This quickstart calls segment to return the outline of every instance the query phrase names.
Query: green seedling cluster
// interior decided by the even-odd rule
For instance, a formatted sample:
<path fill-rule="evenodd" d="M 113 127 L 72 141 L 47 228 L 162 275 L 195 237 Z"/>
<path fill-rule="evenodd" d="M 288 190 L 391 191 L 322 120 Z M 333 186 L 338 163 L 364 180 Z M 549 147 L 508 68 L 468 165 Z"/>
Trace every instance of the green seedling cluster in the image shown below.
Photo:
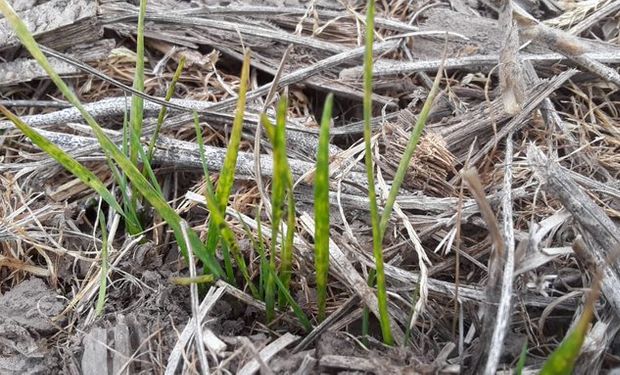
<path fill-rule="evenodd" d="M 224 165 L 219 175 L 217 186 L 212 185 L 205 157 L 204 142 L 198 116 L 194 113 L 196 135 L 205 177 L 205 201 L 210 217 L 206 241 L 202 242 L 197 232 L 190 230 L 183 237 L 182 218 L 165 200 L 151 165 L 158 136 L 166 115 L 165 106 L 159 113 L 156 130 L 145 150 L 142 139 L 143 99 L 133 94 L 129 117 L 125 119 L 122 147 L 118 147 L 84 108 L 77 97 L 52 68 L 30 33 L 6 0 L 0 0 L 0 9 L 24 45 L 71 104 L 80 111 L 108 159 L 120 197 L 120 201 L 97 176 L 1 105 L 0 110 L 30 140 L 100 196 L 110 209 L 122 217 L 128 234 L 135 235 L 144 231 L 137 211 L 148 204 L 173 231 L 182 254 L 186 257 L 190 248 L 204 267 L 205 275 L 192 278 L 178 278 L 173 281 L 178 284 L 209 283 L 221 278 L 233 285 L 237 283 L 238 270 L 245 286 L 254 297 L 265 301 L 268 323 L 276 318 L 276 308 L 291 309 L 306 330 L 312 329 L 311 322 L 291 294 L 291 275 L 294 258 L 293 243 L 296 227 L 296 212 L 293 191 L 293 179 L 287 156 L 286 133 L 287 98 L 282 96 L 277 105 L 275 125 L 265 114 L 261 115 L 261 123 L 273 149 L 273 175 L 271 181 L 270 241 L 265 240 L 260 220 L 261 208 L 257 215 L 257 230 L 255 235 L 243 224 L 259 259 L 258 285 L 251 274 L 234 232 L 226 218 L 226 210 L 234 184 L 237 159 L 242 132 L 250 67 L 250 53 L 246 52 L 243 63 L 237 104 Z M 382 243 L 396 198 L 423 132 L 434 99 L 438 92 L 443 68 L 439 70 L 431 90 L 414 127 L 408 144 L 401 160 L 382 212 L 377 202 L 371 141 L 372 83 L 375 0 L 368 0 L 363 81 L 364 94 L 363 105 L 365 157 L 375 268 L 369 272 L 369 285 L 377 287 L 379 320 L 384 343 L 393 344 L 384 267 Z M 318 321 L 324 320 L 327 314 L 330 224 L 329 203 L 329 130 L 334 99 L 330 93 L 326 100 L 321 121 L 314 187 L 316 225 L 314 234 Z M 592 317 L 594 306 L 593 302 L 588 304 L 574 331 L 549 358 L 542 370 L 542 374 L 566 374 L 572 370 Z M 141 0 L 138 21 L 136 69 L 133 88 L 141 93 L 144 89 L 144 24 L 147 0 Z M 104 310 L 107 264 L 108 232 L 104 213 L 99 211 L 99 223 L 102 242 L 102 281 L 96 308 L 99 314 Z M 171 99 L 185 64 L 181 59 L 166 95 L 166 102 Z M 364 332 L 368 332 L 369 313 L 366 309 L 363 321 Z M 218 257 L 218 246 L 221 250 L 223 268 Z M 524 354 L 518 367 L 523 368 Z"/>
<path fill-rule="evenodd" d="M 277 299 L 280 306 L 284 307 L 291 301 L 286 297 L 289 293 L 293 252 L 293 244 L 296 222 L 296 213 L 293 192 L 293 179 L 288 162 L 285 130 L 288 104 L 286 97 L 282 97 L 278 103 L 276 113 L 276 125 L 272 123 L 264 113 L 261 117 L 261 123 L 266 134 L 272 145 L 273 153 L 273 168 L 271 206 L 271 246 L 269 259 L 262 259 L 260 264 L 265 264 L 269 271 L 263 279 L 265 283 L 264 287 L 267 319 L 271 321 L 275 316 L 276 294 L 276 286 L 280 285 Z M 276 269 L 276 254 L 278 254 L 278 238 L 286 209 L 286 233 L 282 233 L 282 239 L 279 253 L 280 263 L 279 270 Z M 264 249 L 260 255 L 264 257 Z"/>

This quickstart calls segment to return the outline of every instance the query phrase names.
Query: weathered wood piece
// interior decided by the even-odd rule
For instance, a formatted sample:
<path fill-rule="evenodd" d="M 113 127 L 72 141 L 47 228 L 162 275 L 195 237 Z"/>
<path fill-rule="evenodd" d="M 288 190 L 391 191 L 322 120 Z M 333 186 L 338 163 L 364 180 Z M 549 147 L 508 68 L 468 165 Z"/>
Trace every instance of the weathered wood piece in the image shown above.
<path fill-rule="evenodd" d="M 197 333 L 195 329 L 197 321 L 200 325 L 204 320 L 208 313 L 216 304 L 227 289 L 220 287 L 218 288 L 210 288 L 209 291 L 200 304 L 199 308 L 198 315 L 190 320 L 183 330 L 179 338 L 179 339 L 170 353 L 166 367 L 165 374 L 168 375 L 172 375 L 177 373 L 177 369 L 182 358 L 187 349 L 187 346 L 194 335 L 198 334 L 202 334 L 202 331 Z"/>
<path fill-rule="evenodd" d="M 359 303 L 360 299 L 358 295 L 353 295 L 334 312 L 329 315 L 326 319 L 317 326 L 308 334 L 296 346 L 292 351 L 293 353 L 297 353 L 302 351 L 306 349 L 306 347 L 319 337 L 322 333 L 328 330 L 333 324 L 339 320 L 351 309 Z"/>
<path fill-rule="evenodd" d="M 238 3 L 238 5 L 232 4 L 224 6 L 215 5 L 204 8 L 197 11 L 195 8 L 178 11 L 178 15 L 194 15 L 201 14 L 206 15 L 239 16 L 262 17 L 269 19 L 281 20 L 289 17 L 293 15 L 300 17 L 304 16 L 309 11 L 300 3 L 298 7 L 288 5 L 284 10 L 282 5 L 248 5 L 246 0 Z M 314 14 L 322 19 L 333 19 L 337 18 L 348 17 L 354 20 L 353 14 L 344 12 L 348 10 L 340 4 L 331 0 L 323 0 L 322 2 L 330 5 L 325 9 L 315 2 Z M 399 20 L 377 16 L 374 21 L 376 26 L 379 27 L 402 32 L 414 32 L 420 29 Z M 179 1 L 179 5 L 184 6 L 183 2 Z"/>
<path fill-rule="evenodd" d="M 568 70 L 556 76 L 549 80 L 539 82 L 537 86 L 538 90 L 533 90 L 529 92 L 523 105 L 523 109 L 514 117 L 503 126 L 492 138 L 487 140 L 485 144 L 470 158 L 470 163 L 474 164 L 481 160 L 493 148 L 497 141 L 504 138 L 509 133 L 520 129 L 527 124 L 526 120 L 529 116 L 531 112 L 535 110 L 540 103 L 577 72 L 573 70 Z M 447 138 L 446 141 L 451 149 L 452 144 Z M 492 127 L 485 129 L 492 132 Z M 459 128 L 460 131 L 466 130 L 463 128 Z M 492 124 L 492 120 L 488 124 Z M 471 140 L 474 138 L 468 138 Z"/>
<path fill-rule="evenodd" d="M 244 54 L 238 38 L 241 34 L 245 46 L 252 49 L 252 66 L 271 75 L 275 74 L 280 58 L 289 44 L 295 45 L 296 53 L 291 54 L 284 72 L 291 73 L 300 67 L 307 67 L 315 64 L 308 60 L 320 59 L 327 54 L 337 55 L 348 52 L 351 48 L 341 43 L 333 43 L 324 39 L 299 36 L 294 33 L 264 22 L 259 22 L 251 18 L 231 17 L 222 18 L 220 14 L 211 14 L 205 9 L 192 9 L 191 17 L 181 11 L 171 12 L 168 6 L 151 9 L 145 31 L 147 37 L 154 39 L 195 48 L 199 45 L 209 45 L 230 56 L 241 61 Z M 135 32 L 134 21 L 137 16 L 137 8 L 126 3 L 118 2 L 111 2 L 102 6 L 102 19 L 106 20 L 106 27 L 124 35 L 131 35 Z M 306 79 L 305 84 L 318 90 L 332 92 L 338 95 L 358 100 L 362 98 L 361 85 L 351 85 L 337 80 L 337 72 L 325 70 L 311 79 Z M 373 94 L 376 104 L 395 107 L 394 101 L 389 97 Z M 188 33 L 188 29 L 193 31 Z"/>
<path fill-rule="evenodd" d="M 82 373 L 85 375 L 128 375 L 135 374 L 139 365 L 136 365 L 134 351 L 141 349 L 134 346 L 140 344 L 144 338 L 132 317 L 127 317 L 119 314 L 116 318 L 116 322 L 113 327 L 107 328 L 93 328 L 85 334 L 83 341 L 84 349 L 81 360 Z"/>
<path fill-rule="evenodd" d="M 98 2 L 94 0 L 52 0 L 18 13 L 29 29 L 34 35 L 38 42 L 53 48 L 62 50 L 75 45 L 91 41 L 98 41 L 103 35 L 103 28 L 97 20 Z M 12 47 L 19 45 L 19 41 L 6 19 L 0 19 L 0 51 Z"/>
<path fill-rule="evenodd" d="M 130 360 L 132 355 L 131 339 L 129 326 L 123 322 L 119 322 L 112 330 L 114 339 L 114 350 L 112 354 L 112 366 L 113 374 L 120 374 L 124 375 L 131 374 Z"/>
<path fill-rule="evenodd" d="M 345 369 L 348 371 L 361 371 L 365 373 L 392 374 L 403 373 L 404 369 L 390 364 L 388 361 L 382 361 L 378 359 L 373 359 L 357 357 L 337 355 L 324 355 L 319 360 L 319 366 L 329 368 Z"/>
<path fill-rule="evenodd" d="M 94 328 L 83 338 L 84 348 L 84 352 L 82 356 L 82 373 L 85 375 L 95 375 L 108 374 L 108 360 L 107 337 L 107 330 L 102 328 Z"/>
<path fill-rule="evenodd" d="M 532 145 L 528 150 L 527 157 L 542 185 L 548 192 L 558 198 L 579 224 L 583 235 L 588 245 L 587 250 L 589 250 L 599 269 L 603 272 L 602 283 L 602 292 L 617 314 L 620 315 L 620 265 L 614 256 L 620 250 L 620 230 L 601 208 L 578 186 L 576 182 L 563 171 L 557 162 L 550 160 L 536 147 Z"/>
<path fill-rule="evenodd" d="M 32 80 L 47 77 L 47 74 L 34 59 L 26 58 L 19 58 L 12 61 L 0 63 L 0 87 L 10 85 L 32 81 Z M 78 46 L 72 49 L 69 53 L 76 58 L 86 62 L 95 61 L 106 57 L 113 48 L 115 44 L 114 40 L 108 39 L 104 39 L 88 45 L 89 46 Z M 52 67 L 59 75 L 63 76 L 82 73 L 73 65 L 55 58 L 51 57 L 49 61 Z"/>
<path fill-rule="evenodd" d="M 433 72 L 437 70 L 441 64 L 441 58 L 415 61 L 380 61 L 373 66 L 373 76 L 379 77 L 400 74 L 410 74 L 420 72 Z M 445 62 L 444 68 L 448 70 L 486 71 L 495 66 L 499 58 L 498 54 L 491 54 L 485 55 L 477 54 L 468 56 L 448 58 Z M 524 61 L 528 61 L 535 65 L 541 66 L 554 64 L 560 62 L 570 62 L 568 57 L 557 53 L 534 54 L 530 53 L 524 53 L 519 56 Z M 620 56 L 617 50 L 585 53 L 584 55 L 593 61 L 597 61 L 601 63 L 620 64 Z M 361 77 L 362 71 L 362 67 L 358 66 L 351 68 L 343 69 L 340 74 L 343 77 Z"/>
<path fill-rule="evenodd" d="M 513 115 L 520 111 L 524 98 L 525 82 L 523 76 L 523 67 L 520 59 L 519 52 L 520 42 L 518 36 L 517 27 L 512 17 L 512 8 L 510 0 L 505 0 L 500 8 L 499 23 L 502 29 L 504 42 L 500 50 L 499 63 L 499 83 L 505 111 Z"/>
<path fill-rule="evenodd" d="M 287 332 L 287 333 L 278 338 L 272 342 L 259 352 L 260 360 L 261 361 L 266 363 L 279 352 L 299 339 L 299 337 L 291 334 Z M 258 371 L 260 367 L 259 360 L 257 359 L 253 359 L 247 363 L 239 370 L 238 375 L 252 375 Z"/>
<path fill-rule="evenodd" d="M 495 374 L 500 360 L 506 335 L 512 316 L 512 297 L 515 260 L 514 252 L 515 246 L 512 204 L 512 193 L 513 131 L 507 133 L 504 173 L 504 196 L 502 202 L 502 230 L 485 218 L 491 232 L 501 233 L 501 238 L 494 240 L 495 244 L 489 260 L 487 283 L 487 294 L 489 300 L 485 307 L 485 311 L 480 339 L 482 351 L 476 367 L 476 372 L 491 375 Z M 521 111 L 524 100 L 525 83 L 523 79 L 523 68 L 518 54 L 519 44 L 516 24 L 513 19 L 513 9 L 511 0 L 502 0 L 500 3 L 498 24 L 502 30 L 503 44 L 500 49 L 499 70 L 499 81 L 504 111 L 512 115 L 516 115 Z M 484 199 L 484 191 L 482 191 L 478 200 Z M 479 206 L 483 206 L 479 200 Z"/>
<path fill-rule="evenodd" d="M 9 62 L 0 64 L 0 86 L 5 86 L 28 82 L 31 80 L 47 76 L 45 72 L 35 60 L 31 59 L 24 59 L 20 58 Z M 50 59 L 50 63 L 56 72 L 62 76 L 79 73 L 79 70 L 72 66 L 56 59 Z"/>

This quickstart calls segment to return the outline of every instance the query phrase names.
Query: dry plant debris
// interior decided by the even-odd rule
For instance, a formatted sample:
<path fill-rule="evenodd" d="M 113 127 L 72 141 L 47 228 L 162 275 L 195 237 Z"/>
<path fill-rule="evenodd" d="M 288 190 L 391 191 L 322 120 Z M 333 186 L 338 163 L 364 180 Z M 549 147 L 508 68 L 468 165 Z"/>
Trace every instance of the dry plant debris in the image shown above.
<path fill-rule="evenodd" d="M 620 5 L 612 0 L 516 2 L 505 0 L 411 2 L 403 0 L 378 1 L 375 37 L 373 146 L 379 197 L 386 195 L 445 50 L 445 74 L 427 126 L 406 174 L 383 244 L 391 317 L 403 346 L 389 348 L 380 343 L 378 325 L 371 318 L 370 337 L 361 337 L 363 308 L 377 309 L 376 294 L 365 282 L 374 266 L 361 132 L 365 1 L 279 0 L 213 1 L 151 0 L 146 20 L 145 143 L 153 133 L 167 87 L 181 58 L 186 61 L 153 156 L 156 175 L 166 199 L 194 229 L 204 236 L 210 219 L 204 202 L 205 182 L 190 109 L 199 111 L 208 169 L 216 175 L 222 169 L 240 80 L 239 73 L 245 47 L 252 49 L 252 69 L 234 190 L 226 212 L 252 276 L 258 277 L 260 264 L 254 248 L 259 228 L 267 249 L 273 240 L 263 197 L 271 188 L 273 153 L 266 139 L 254 139 L 262 108 L 274 119 L 276 98 L 288 92 L 287 143 L 297 205 L 291 294 L 308 317 L 317 317 L 313 254 L 312 184 L 322 102 L 329 91 L 336 95 L 330 154 L 331 253 L 327 319 L 306 334 L 292 313 L 282 312 L 269 326 L 264 323 L 265 306 L 240 281 L 237 286 L 220 281 L 197 295 L 174 281 L 201 274 L 184 260 L 162 220 L 144 208 L 145 232 L 131 238 L 120 228 L 110 240 L 107 297 L 103 316 L 95 315 L 95 301 L 101 277 L 101 235 L 97 220 L 98 197 L 28 141 L 4 118 L 0 123 L 0 372 L 85 374 L 198 373 L 207 363 L 212 373 L 505 373 L 514 369 L 524 344 L 527 349 L 524 373 L 536 373 L 579 318 L 596 269 L 602 270 L 601 293 L 593 322 L 574 372 L 597 373 L 620 366 L 617 332 L 620 327 L 620 212 Z M 116 143 L 121 141 L 123 117 L 130 105 L 138 8 L 132 0 L 15 1 L 11 3 L 52 58 L 52 62 Z M 84 164 L 111 188 L 114 179 L 93 134 L 22 48 L 5 19 L 0 19 L 0 102 Z M 421 289 L 429 294 L 418 304 Z M 478 178 L 463 172 L 476 169 Z M 414 305 L 417 314 L 409 331 Z"/>

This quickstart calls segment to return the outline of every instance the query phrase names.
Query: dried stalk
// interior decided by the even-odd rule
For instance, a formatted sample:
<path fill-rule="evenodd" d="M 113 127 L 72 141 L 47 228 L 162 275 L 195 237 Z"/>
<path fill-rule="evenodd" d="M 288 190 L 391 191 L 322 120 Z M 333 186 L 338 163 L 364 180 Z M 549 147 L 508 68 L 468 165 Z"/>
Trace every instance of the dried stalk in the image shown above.
<path fill-rule="evenodd" d="M 586 240 L 590 239 L 586 248 L 590 251 L 599 268 L 603 272 L 602 283 L 602 289 L 603 293 L 618 315 L 620 315 L 620 265 L 615 257 L 611 258 L 620 248 L 620 230 L 599 206 L 561 169 L 557 162 L 550 160 L 536 147 L 532 145 L 528 149 L 528 160 L 532 166 L 543 187 L 559 199 L 567 210 L 571 213 L 582 229 L 582 234 Z"/>

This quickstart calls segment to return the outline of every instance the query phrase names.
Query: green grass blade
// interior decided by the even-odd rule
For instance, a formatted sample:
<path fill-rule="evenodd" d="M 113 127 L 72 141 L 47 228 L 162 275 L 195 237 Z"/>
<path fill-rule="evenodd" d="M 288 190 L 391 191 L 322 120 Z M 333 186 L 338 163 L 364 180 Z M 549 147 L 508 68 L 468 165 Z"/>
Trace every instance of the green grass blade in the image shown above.
<path fill-rule="evenodd" d="M 281 277 L 282 280 L 287 289 L 290 282 L 290 271 L 292 262 L 294 231 L 296 224 L 296 215 L 294 198 L 293 193 L 293 180 L 287 158 L 283 158 L 285 159 L 278 162 L 283 165 L 286 171 L 286 193 L 288 194 L 287 227 L 286 237 L 283 246 L 282 254 Z M 259 119 L 271 144 L 274 145 L 276 141 L 276 126 L 271 122 L 267 116 L 263 113 Z M 286 108 L 284 108 L 279 112 L 282 119 L 281 121 L 285 124 L 285 117 L 282 117 L 285 114 Z M 280 305 L 283 305 L 285 295 L 280 292 Z"/>
<path fill-rule="evenodd" d="M 265 287 L 265 303 L 267 307 L 267 322 L 271 322 L 275 317 L 276 293 L 276 278 L 279 277 L 275 274 L 276 264 L 276 255 L 278 244 L 278 234 L 280 230 L 280 223 L 282 219 L 282 204 L 284 201 L 285 183 L 280 174 L 279 168 L 281 168 L 280 163 L 282 158 L 281 154 L 286 151 L 282 149 L 282 145 L 278 143 L 278 139 L 284 136 L 282 128 L 278 129 L 277 123 L 274 129 L 273 146 L 273 176 L 271 184 L 271 251 L 269 255 L 269 269 L 272 270 L 267 277 L 267 284 Z M 278 104 L 278 110 L 286 100 L 285 98 L 281 98 Z"/>
<path fill-rule="evenodd" d="M 122 198 L 124 213 L 125 225 L 129 234 L 131 235 L 135 235 L 143 231 L 137 213 L 129 203 L 130 201 L 128 191 L 128 186 L 126 178 L 124 176 L 112 162 L 112 161 L 106 158 L 106 161 L 118 186 Z"/>
<path fill-rule="evenodd" d="M 167 106 L 162 106 L 158 115 L 157 124 L 149 145 L 146 161 L 150 163 L 152 160 L 154 149 L 156 143 L 167 112 Z M 179 61 L 177 68 L 174 74 L 171 82 L 166 93 L 165 100 L 167 102 L 169 102 L 174 94 L 177 82 L 179 81 L 181 74 L 185 64 L 185 56 L 182 56 Z"/>
<path fill-rule="evenodd" d="M 600 281 L 599 276 L 594 276 L 592 289 L 588 295 L 583 312 L 574 329 L 565 339 L 561 344 L 546 360 L 539 375 L 569 375 L 573 373 L 573 369 L 576 361 L 579 356 L 582 346 L 589 329 L 590 324 L 594 315 L 595 304 L 600 294 Z"/>
<path fill-rule="evenodd" d="M 274 140 L 272 145 L 273 151 L 273 167 L 272 190 L 271 202 L 272 206 L 272 228 L 271 249 L 269 265 L 271 269 L 276 270 L 276 258 L 280 226 L 283 216 L 283 208 L 287 184 L 286 171 L 286 153 L 285 124 L 286 120 L 285 115 L 288 106 L 286 97 L 282 97 L 278 102 L 276 124 L 274 134 Z M 269 322 L 275 318 L 275 302 L 276 280 L 274 279 L 279 277 L 270 273 L 267 282 L 265 295 L 267 308 L 267 321 Z"/>
<path fill-rule="evenodd" d="M 329 241 L 330 231 L 329 180 L 329 130 L 333 104 L 333 94 L 329 94 L 326 100 L 321 120 L 314 186 L 315 236 L 314 234 L 315 248 L 315 261 L 317 292 L 318 316 L 319 321 L 323 321 L 325 318 L 328 276 L 329 268 Z"/>
<path fill-rule="evenodd" d="M 176 285 L 184 286 L 188 286 L 195 283 L 199 284 L 206 283 L 211 283 L 215 281 L 213 275 L 200 275 L 193 278 L 191 277 L 171 277 L 170 282 Z"/>
<path fill-rule="evenodd" d="M 230 255 L 230 251 L 227 245 L 223 243 L 222 248 L 222 254 L 224 262 L 224 269 L 226 273 L 227 279 L 230 284 L 234 286 L 236 285 L 235 275 L 233 267 L 232 260 Z M 221 237 L 221 234 L 218 234 L 218 237 Z"/>
<path fill-rule="evenodd" d="M 222 210 L 227 205 L 234 181 L 237 160 L 243 127 L 243 123 L 246 101 L 247 84 L 249 79 L 250 61 L 250 53 L 246 52 L 244 58 L 239 87 L 239 94 L 232 128 L 224 164 L 218 180 L 218 185 L 216 191 L 216 196 L 218 205 Z"/>
<path fill-rule="evenodd" d="M 271 122 L 267 116 L 267 115 L 263 113 L 260 118 L 261 123 L 270 142 L 272 144 L 274 143 L 275 133 L 275 127 Z"/>
<path fill-rule="evenodd" d="M 372 133 L 371 129 L 372 107 L 372 78 L 373 60 L 372 51 L 374 36 L 374 24 L 375 4 L 375 0 L 369 0 L 367 8 L 365 49 L 364 59 L 363 80 L 364 95 L 363 102 L 364 136 L 365 150 L 365 162 L 368 181 L 368 193 L 369 197 L 373 239 L 373 253 L 375 258 L 379 320 L 384 342 L 389 345 L 393 344 L 388 308 L 382 248 L 382 236 L 380 228 L 380 222 L 376 197 L 371 141 Z"/>
<path fill-rule="evenodd" d="M 137 206 L 135 201 L 131 199 L 132 195 L 130 191 L 130 186 L 124 173 L 119 171 L 110 158 L 106 158 L 106 161 L 112 171 L 121 192 L 123 199 L 123 206 L 128 217 L 131 217 L 132 221 L 128 223 L 128 230 L 130 234 L 136 234 L 142 232 L 142 228 L 137 209 Z M 122 151 L 124 155 L 129 155 L 129 146 L 128 142 L 129 136 L 129 131 L 128 108 L 125 109 L 123 119 L 123 128 Z"/>
<path fill-rule="evenodd" d="M 101 196 L 104 201 L 110 205 L 110 207 L 120 214 L 125 216 L 124 211 L 111 193 L 97 176 L 89 170 L 83 166 L 67 153 L 39 133 L 11 112 L 5 107 L 0 105 L 0 112 L 5 116 L 27 137 L 37 146 L 53 158 L 66 169 Z"/>
<path fill-rule="evenodd" d="M 97 302 L 95 310 L 97 316 L 101 316 L 104 310 L 106 298 L 107 282 L 108 260 L 108 236 L 106 223 L 105 216 L 101 209 L 101 204 L 99 204 L 98 214 L 101 233 L 102 242 L 101 253 L 101 260 L 100 273 L 101 271 L 100 283 Z"/>
<path fill-rule="evenodd" d="M 210 174 L 208 170 L 208 165 L 205 156 L 204 142 L 198 116 L 198 114 L 195 110 L 193 113 L 195 132 L 196 130 L 196 137 L 198 145 L 200 157 L 201 162 L 203 170 L 207 192 L 207 193 L 214 196 L 214 191 L 213 186 L 210 179 Z"/>
<path fill-rule="evenodd" d="M 293 254 L 293 244 L 296 222 L 296 214 L 294 197 L 293 192 L 293 179 L 286 153 L 278 153 L 278 159 L 277 163 L 280 167 L 280 174 L 274 170 L 274 180 L 277 176 L 279 184 L 281 177 L 285 183 L 285 192 L 287 194 L 287 232 L 283 244 L 281 258 L 280 278 L 287 289 L 290 282 L 290 277 Z M 275 151 L 276 148 L 276 126 L 272 124 L 268 117 L 263 113 L 260 118 L 261 123 L 265 130 L 266 135 L 272 144 Z M 278 105 L 277 117 L 283 130 L 285 129 L 287 107 L 281 99 Z M 284 304 L 285 296 L 280 292 L 280 305 Z M 286 137 L 278 142 L 284 143 L 284 149 L 286 149 Z M 273 290 L 273 285 L 271 285 L 269 291 Z M 274 164 L 276 155 L 274 151 Z M 279 150 L 283 146 L 277 146 Z"/>
<path fill-rule="evenodd" d="M 194 124 L 201 162 L 206 186 L 205 199 L 207 200 L 215 196 L 214 188 L 211 182 L 206 159 L 205 157 L 204 142 L 197 112 L 193 111 Z M 230 257 L 230 253 L 227 246 L 224 246 L 223 251 L 225 262 L 225 271 L 227 279 L 232 285 L 235 285 L 234 274 Z M 219 241 L 220 235 L 217 229 L 217 225 L 212 219 L 209 224 L 208 237 L 213 245 L 211 246 L 217 246 L 217 241 Z M 214 257 L 215 249 L 210 251 L 207 244 L 206 252 Z"/>
<path fill-rule="evenodd" d="M 194 124 L 201 162 L 205 179 L 206 188 L 205 199 L 211 214 L 211 220 L 209 226 L 209 237 L 214 237 L 218 240 L 223 236 L 220 232 L 226 231 L 223 249 L 227 255 L 228 260 L 225 264 L 227 279 L 234 281 L 234 272 L 233 272 L 229 249 L 232 248 L 237 260 L 238 265 L 255 298 L 260 298 L 261 292 L 256 288 L 252 282 L 243 257 L 241 253 L 233 232 L 228 228 L 221 210 L 217 207 L 218 203 L 215 197 L 215 192 L 210 180 L 209 173 L 205 156 L 204 142 L 197 112 L 194 112 Z M 241 221 L 244 226 L 246 225 Z"/>
<path fill-rule="evenodd" d="M 241 272 L 253 296 L 256 298 L 260 298 L 258 291 L 252 281 L 249 273 L 239 245 L 234 234 L 234 233 L 225 220 L 224 214 L 218 206 L 218 203 L 213 195 L 207 193 L 206 200 L 207 206 L 210 212 L 212 222 L 214 222 L 216 228 L 224 244 L 231 252 L 237 262 L 237 266 Z"/>
<path fill-rule="evenodd" d="M 250 54 L 248 50 L 244 57 L 239 88 L 239 95 L 236 108 L 235 116 L 223 167 L 220 174 L 215 194 L 218 210 L 223 211 L 227 205 L 234 181 L 238 152 L 241 138 L 246 101 L 247 83 L 249 78 L 250 60 Z M 208 234 L 206 248 L 207 253 L 214 255 L 219 239 L 219 234 L 217 230 L 216 224 L 210 221 L 208 229 Z M 225 248 L 223 253 L 227 271 L 232 269 L 232 264 L 228 253 Z M 234 283 L 234 279 L 233 275 L 227 272 L 229 282 Z"/>
<path fill-rule="evenodd" d="M 288 173 L 287 178 L 287 187 L 286 191 L 287 197 L 287 229 L 281 253 L 280 278 L 284 286 L 288 291 L 292 272 L 294 238 L 296 227 L 296 210 L 295 201 L 293 193 L 292 172 L 291 174 L 287 164 L 287 169 Z M 283 308 L 286 304 L 286 297 L 283 293 L 279 293 L 279 305 Z"/>
<path fill-rule="evenodd" d="M 312 330 L 312 326 L 309 320 L 301 308 L 297 303 L 292 297 L 289 290 L 275 274 L 275 270 L 272 268 L 270 273 L 273 277 L 274 282 L 281 293 L 283 293 L 288 305 L 290 305 L 294 313 L 305 329 L 307 333 Z"/>
<path fill-rule="evenodd" d="M 260 206 L 256 215 L 257 234 L 255 239 L 248 225 L 239 216 L 239 220 L 242 224 L 246 233 L 251 240 L 253 245 L 253 248 L 257 250 L 260 258 L 260 273 L 259 294 L 263 297 L 264 289 L 263 283 L 272 272 L 267 261 L 264 246 L 264 239 L 262 233 L 262 224 L 260 220 L 262 209 Z M 290 305 L 294 313 L 305 329 L 308 333 L 312 328 L 311 323 L 301 308 L 293 298 L 290 293 L 289 289 L 283 284 L 279 278 L 275 277 L 274 281 L 279 291 L 284 297 L 286 303 L 282 305 Z"/>
<path fill-rule="evenodd" d="M 155 189 L 160 196 L 163 197 L 163 192 L 155 175 L 150 163 L 147 159 L 147 155 L 144 149 L 141 147 L 137 150 L 141 160 L 144 160 L 143 165 L 143 175 L 149 179 L 151 184 Z"/>
<path fill-rule="evenodd" d="M 130 116 L 130 158 L 132 163 L 137 166 L 139 158 L 139 150 L 142 146 L 139 141 L 142 135 L 143 109 L 143 105 L 144 101 L 142 97 L 134 94 L 132 98 Z M 146 9 L 146 0 L 140 0 L 137 30 L 136 45 L 136 64 L 133 84 L 133 88 L 140 93 L 144 92 L 144 33 Z M 134 197 L 136 196 L 134 191 Z"/>
<path fill-rule="evenodd" d="M 370 344 L 368 339 L 370 327 L 370 311 L 368 307 L 363 308 L 362 323 L 362 342 L 367 346 Z M 374 269 L 370 269 L 368 273 L 368 278 L 367 283 L 369 287 L 374 287 L 375 283 L 375 277 L 376 273 Z"/>
<path fill-rule="evenodd" d="M 439 91 L 439 85 L 442 77 L 443 67 L 443 61 L 434 80 L 434 81 L 428 96 L 419 115 L 405 150 L 403 154 L 393 180 L 391 189 L 387 198 L 381 218 L 380 229 L 383 237 L 389 221 L 394 204 L 400 188 L 405 177 L 411 161 L 423 132 L 431 110 L 433 102 Z"/>
<path fill-rule="evenodd" d="M 140 232 L 142 231 L 136 201 L 131 199 L 132 195 L 130 189 L 130 185 L 125 175 L 122 171 L 118 171 L 118 169 L 110 158 L 106 158 L 106 162 L 111 166 L 111 170 L 119 172 L 114 175 L 121 191 L 123 199 L 123 206 L 128 215 L 134 217 L 140 228 Z M 123 122 L 122 153 L 128 157 L 129 157 L 129 138 L 130 128 L 129 130 L 128 108 L 124 111 Z"/>
<path fill-rule="evenodd" d="M 153 187 L 145 178 L 133 163 L 119 151 L 111 141 L 102 132 L 99 136 L 102 147 L 107 150 L 118 165 L 125 173 L 131 182 L 133 187 L 140 193 L 166 222 L 172 229 L 178 242 L 184 256 L 187 256 L 188 246 L 184 243 L 180 224 L 181 218 L 176 212 L 162 197 L 159 190 Z M 204 251 L 204 247 L 197 234 L 193 231 L 189 231 L 188 235 L 190 239 L 191 245 L 198 257 L 209 270 L 216 276 L 221 276 L 222 272 L 216 260 Z M 94 128 L 96 133 L 100 132 L 101 128 Z"/>
<path fill-rule="evenodd" d="M 525 366 L 526 361 L 527 357 L 527 340 L 525 340 L 520 356 L 515 369 L 515 374 L 517 375 L 521 375 Z"/>
<path fill-rule="evenodd" d="M 136 167 L 118 148 L 109 138 L 91 115 L 85 109 L 76 96 L 53 69 L 25 25 L 5 0 L 0 0 L 0 9 L 16 33 L 23 45 L 38 62 L 65 97 L 67 101 L 77 108 L 86 122 L 91 128 L 106 156 L 114 160 L 127 177 L 137 191 L 143 196 L 168 224 L 172 229 L 179 243 L 183 255 L 187 256 L 187 246 L 184 241 L 180 225 L 181 218 L 168 204 L 149 183 Z M 215 276 L 221 276 L 221 268 L 204 250 L 202 243 L 194 231 L 190 231 L 189 236 L 191 244 L 199 258 Z"/>
<path fill-rule="evenodd" d="M 262 224 L 261 219 L 262 205 L 261 205 L 256 216 L 257 228 L 257 247 L 254 247 L 258 250 L 260 259 L 260 293 L 264 299 L 265 293 L 266 284 L 268 277 L 269 265 L 265 249 L 264 243 L 264 238 L 262 232 Z"/>
<path fill-rule="evenodd" d="M 125 109 L 123 115 L 123 126 L 122 143 L 121 147 L 122 151 L 123 154 L 129 157 L 129 137 L 130 131 L 129 127 L 130 125 L 128 115 L 128 109 L 126 105 L 126 96 L 125 99 Z"/>
<path fill-rule="evenodd" d="M 278 157 L 277 163 L 277 169 L 273 169 L 275 174 L 279 180 L 278 186 L 284 185 L 284 190 L 287 202 L 287 229 L 281 248 L 279 277 L 286 290 L 289 290 L 289 285 L 291 277 L 291 272 L 293 257 L 293 245 L 296 223 L 296 213 L 295 202 L 293 192 L 293 179 L 287 157 L 286 132 L 286 121 L 288 105 L 286 98 L 282 98 L 278 104 L 277 115 L 276 117 L 278 129 L 274 144 L 274 149 L 277 147 L 284 151 L 275 153 L 273 157 Z M 279 298 L 279 304 L 282 308 L 286 303 L 286 297 L 280 289 Z M 283 200 L 280 207 L 285 205 Z"/>

